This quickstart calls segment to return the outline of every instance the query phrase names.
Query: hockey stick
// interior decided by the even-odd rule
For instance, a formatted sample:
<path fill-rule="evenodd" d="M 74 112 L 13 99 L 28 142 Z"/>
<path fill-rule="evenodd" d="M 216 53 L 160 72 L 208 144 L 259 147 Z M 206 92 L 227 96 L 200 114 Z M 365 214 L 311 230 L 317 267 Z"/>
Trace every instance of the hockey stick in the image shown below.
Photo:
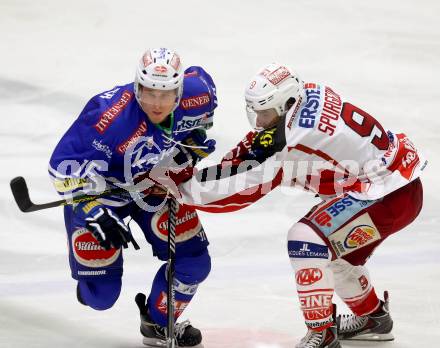
<path fill-rule="evenodd" d="M 168 250 L 167 273 L 168 283 L 167 306 L 167 331 L 166 340 L 167 348 L 176 348 L 176 343 L 174 335 L 175 328 L 174 317 L 175 290 L 174 290 L 175 262 L 175 251 L 176 225 L 178 205 L 177 201 L 174 197 L 170 197 L 168 201 Z"/>
<path fill-rule="evenodd" d="M 37 204 L 33 203 L 30 197 L 28 187 L 26 182 L 23 177 L 17 177 L 11 180 L 10 185 L 14 198 L 18 206 L 21 211 L 26 213 L 31 212 L 57 207 L 95 200 L 95 199 L 100 198 L 105 196 L 121 194 L 125 191 L 128 189 L 121 188 L 117 188 L 106 190 L 99 194 L 95 195 L 81 195 L 68 200 L 59 200 L 46 203 L 42 204 Z"/>
<path fill-rule="evenodd" d="M 123 193 L 126 190 L 123 188 L 118 188 L 107 190 L 97 195 L 84 195 L 78 196 L 70 200 L 60 200 L 46 203 L 42 204 L 37 204 L 33 203 L 29 195 L 29 191 L 25 179 L 22 177 L 17 177 L 11 180 L 10 185 L 14 198 L 19 208 L 23 212 L 30 212 L 37 211 L 50 208 L 57 207 L 95 200 L 101 197 Z M 135 249 L 138 250 L 141 249 L 131 234 L 130 241 Z"/>
<path fill-rule="evenodd" d="M 14 198 L 20 210 L 26 213 L 57 207 L 91 201 L 106 196 L 122 194 L 125 192 L 139 192 L 147 189 L 151 187 L 151 182 L 155 182 L 152 180 L 147 182 L 144 187 L 140 186 L 140 183 L 132 186 L 112 188 L 104 191 L 102 193 L 94 195 L 80 195 L 67 200 L 63 199 L 55 201 L 39 204 L 33 203 L 30 197 L 28 187 L 26 181 L 23 177 L 19 176 L 12 179 L 10 185 Z M 204 168 L 197 174 L 201 181 L 214 180 L 221 177 L 222 170 L 222 165 L 216 165 Z M 236 168 L 240 168 L 232 165 L 229 168 L 234 171 L 230 175 L 234 175 L 238 173 Z"/>
<path fill-rule="evenodd" d="M 20 210 L 25 213 L 69 205 L 95 200 L 99 198 L 115 195 L 121 195 L 126 192 L 141 192 L 152 187 L 151 181 L 147 181 L 145 184 L 139 183 L 131 186 L 110 188 L 98 194 L 92 195 L 84 194 L 66 200 L 66 199 L 59 200 L 41 204 L 33 203 L 30 197 L 28 187 L 25 179 L 20 176 L 11 180 L 10 185 L 14 198 Z"/>

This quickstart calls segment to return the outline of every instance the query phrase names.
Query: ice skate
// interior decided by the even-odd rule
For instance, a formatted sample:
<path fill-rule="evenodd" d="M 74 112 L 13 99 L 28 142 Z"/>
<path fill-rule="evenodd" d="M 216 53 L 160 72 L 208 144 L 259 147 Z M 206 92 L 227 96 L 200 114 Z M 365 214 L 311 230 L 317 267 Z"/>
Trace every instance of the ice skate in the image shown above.
<path fill-rule="evenodd" d="M 337 328 L 335 318 L 333 324 L 328 328 L 324 330 L 319 332 L 309 329 L 305 337 L 303 337 L 299 343 L 294 348 L 341 348 L 338 338 L 337 333 Z M 334 304 L 333 311 L 333 317 L 336 313 L 336 307 Z"/>
<path fill-rule="evenodd" d="M 301 340 L 299 344 L 296 345 L 296 348 L 340 348 L 341 346 L 338 340 L 336 326 L 332 326 L 323 331 L 319 332 L 314 331 L 309 329 L 305 337 Z"/>
<path fill-rule="evenodd" d="M 140 325 L 140 331 L 143 337 L 143 344 L 148 347 L 166 347 L 166 328 L 162 327 L 155 323 L 153 321 L 150 317 L 145 304 L 146 296 L 140 292 L 135 299 L 140 311 L 141 324 Z M 202 338 L 201 331 L 193 327 L 188 320 L 179 323 L 175 323 L 175 335 L 177 347 L 203 347 L 201 344 Z"/>
<path fill-rule="evenodd" d="M 339 340 L 380 341 L 391 341 L 395 339 L 391 332 L 393 327 L 393 321 L 389 312 L 389 301 L 388 292 L 384 291 L 384 302 L 381 301 L 381 310 L 378 312 L 370 315 L 362 316 L 358 316 L 351 314 L 339 315 L 337 319 L 338 333 Z"/>

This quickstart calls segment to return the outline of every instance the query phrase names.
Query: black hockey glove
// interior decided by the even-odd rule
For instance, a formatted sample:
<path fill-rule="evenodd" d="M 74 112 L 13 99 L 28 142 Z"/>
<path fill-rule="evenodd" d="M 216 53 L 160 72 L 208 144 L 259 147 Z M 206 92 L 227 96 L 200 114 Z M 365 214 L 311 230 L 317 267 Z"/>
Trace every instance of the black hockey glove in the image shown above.
<path fill-rule="evenodd" d="M 286 144 L 286 140 L 278 126 L 271 128 L 258 132 L 254 138 L 251 147 L 251 151 L 257 159 L 266 159 L 272 156 L 277 152 L 282 150 Z"/>
<path fill-rule="evenodd" d="M 251 147 L 251 151 L 256 158 L 267 158 L 271 156 L 275 153 L 275 137 L 276 127 L 261 131 L 254 137 Z"/>
<path fill-rule="evenodd" d="M 139 247 L 135 241 L 128 226 L 112 211 L 102 205 L 97 204 L 87 213 L 87 217 L 85 218 L 86 224 L 86 228 L 92 233 L 99 243 L 106 251 L 113 247 L 117 249 L 121 247 L 128 248 L 128 243 L 132 242 L 135 249 L 139 249 Z"/>
<path fill-rule="evenodd" d="M 215 151 L 216 141 L 213 139 L 208 139 L 205 129 L 197 129 L 192 131 L 188 137 L 184 139 L 183 143 L 190 146 L 185 148 L 190 154 L 193 159 L 193 166 L 202 159 L 206 157 L 210 154 Z"/>

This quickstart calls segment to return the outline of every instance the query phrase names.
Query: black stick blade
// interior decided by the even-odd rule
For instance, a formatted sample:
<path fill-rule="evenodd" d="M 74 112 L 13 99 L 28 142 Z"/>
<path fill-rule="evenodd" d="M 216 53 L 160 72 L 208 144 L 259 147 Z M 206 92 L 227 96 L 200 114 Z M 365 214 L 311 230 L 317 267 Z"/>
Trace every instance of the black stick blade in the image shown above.
<path fill-rule="evenodd" d="M 27 212 L 32 211 L 33 204 L 31 200 L 30 200 L 28 188 L 25 179 L 22 177 L 17 177 L 11 180 L 10 185 L 14 198 L 19 208 L 23 212 Z"/>

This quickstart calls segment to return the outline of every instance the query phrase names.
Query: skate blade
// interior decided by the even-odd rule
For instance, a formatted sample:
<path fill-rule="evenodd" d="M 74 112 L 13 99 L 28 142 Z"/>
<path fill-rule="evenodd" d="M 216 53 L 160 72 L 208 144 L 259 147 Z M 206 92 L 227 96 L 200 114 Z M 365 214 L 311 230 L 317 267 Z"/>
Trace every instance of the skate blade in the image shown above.
<path fill-rule="evenodd" d="M 166 341 L 158 339 L 145 337 L 144 336 L 143 341 L 144 346 L 151 348 L 156 348 L 167 347 Z M 203 344 L 201 342 L 200 344 L 192 347 L 193 348 L 204 348 Z M 177 343 L 175 348 L 179 348 L 180 347 Z"/>
<path fill-rule="evenodd" d="M 395 336 L 391 333 L 383 334 L 367 333 L 349 338 L 338 337 L 342 342 L 342 340 L 349 341 L 374 341 L 378 342 L 385 341 L 393 341 Z"/>
<path fill-rule="evenodd" d="M 152 338 L 144 337 L 143 340 L 143 344 L 147 347 L 155 348 L 158 347 L 166 347 L 166 342 L 165 340 L 161 340 L 156 338 Z"/>

